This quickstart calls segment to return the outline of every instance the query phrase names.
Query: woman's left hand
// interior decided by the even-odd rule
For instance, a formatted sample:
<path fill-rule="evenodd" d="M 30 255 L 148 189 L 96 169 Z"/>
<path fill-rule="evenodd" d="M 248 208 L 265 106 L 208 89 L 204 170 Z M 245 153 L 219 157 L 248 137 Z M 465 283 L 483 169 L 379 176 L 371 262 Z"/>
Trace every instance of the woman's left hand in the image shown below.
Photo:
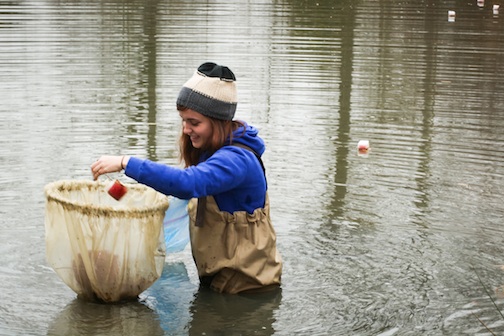
<path fill-rule="evenodd" d="M 93 179 L 97 180 L 100 175 L 110 173 L 121 171 L 123 168 L 123 161 L 125 161 L 125 156 L 101 156 L 98 160 L 92 163 L 91 168 Z"/>

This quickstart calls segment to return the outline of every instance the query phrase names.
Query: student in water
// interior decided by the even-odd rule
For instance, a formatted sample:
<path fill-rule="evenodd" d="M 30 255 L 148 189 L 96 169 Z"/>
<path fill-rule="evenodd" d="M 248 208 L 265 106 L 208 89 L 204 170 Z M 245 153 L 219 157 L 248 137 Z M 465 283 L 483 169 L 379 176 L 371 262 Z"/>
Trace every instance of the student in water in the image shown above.
<path fill-rule="evenodd" d="M 183 86 L 177 98 L 177 109 L 182 121 L 182 133 L 180 139 L 180 156 L 185 168 L 174 167 L 144 159 L 127 156 L 103 156 L 90 166 L 95 180 L 102 174 L 125 170 L 126 175 L 164 194 L 183 199 L 192 199 L 189 205 L 191 247 L 201 284 L 221 293 L 236 293 L 258 291 L 280 287 L 282 263 L 276 244 L 276 235 L 271 222 L 265 171 L 261 157 L 265 149 L 264 141 L 259 137 L 257 129 L 243 121 L 234 120 L 237 102 L 236 77 L 228 67 L 204 62 Z"/>

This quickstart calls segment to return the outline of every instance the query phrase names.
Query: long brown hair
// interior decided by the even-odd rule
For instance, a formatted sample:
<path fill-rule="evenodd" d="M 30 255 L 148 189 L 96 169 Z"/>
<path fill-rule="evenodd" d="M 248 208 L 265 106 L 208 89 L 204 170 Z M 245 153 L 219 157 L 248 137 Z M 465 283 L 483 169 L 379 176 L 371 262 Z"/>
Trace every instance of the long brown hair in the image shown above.
<path fill-rule="evenodd" d="M 211 123 L 212 135 L 210 141 L 201 148 L 197 148 L 193 147 L 190 137 L 182 132 L 179 140 L 180 152 L 180 160 L 184 163 L 185 167 L 196 165 L 200 162 L 200 159 L 203 154 L 210 156 L 223 146 L 227 139 L 229 139 L 229 143 L 232 143 L 233 137 L 233 132 L 241 126 L 244 126 L 243 122 L 234 120 L 221 120 L 210 117 L 208 117 Z M 177 105 L 177 111 L 185 111 L 187 108 L 183 106 Z"/>

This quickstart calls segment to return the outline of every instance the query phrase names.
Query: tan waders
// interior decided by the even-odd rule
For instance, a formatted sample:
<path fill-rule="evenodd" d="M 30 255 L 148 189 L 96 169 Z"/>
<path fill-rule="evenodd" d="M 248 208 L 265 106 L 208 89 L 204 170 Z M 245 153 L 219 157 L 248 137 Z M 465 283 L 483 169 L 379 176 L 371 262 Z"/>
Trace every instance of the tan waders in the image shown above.
<path fill-rule="evenodd" d="M 243 210 L 232 214 L 219 210 L 219 209 L 212 195 L 198 200 L 194 199 L 189 207 L 190 219 L 190 229 L 192 252 L 202 285 L 207 284 L 217 292 L 234 294 L 245 291 L 257 291 L 277 287 L 280 283 L 282 268 L 281 258 L 276 248 L 276 235 L 271 223 L 269 208 L 269 201 L 267 195 L 264 208 L 256 209 L 252 215 Z"/>

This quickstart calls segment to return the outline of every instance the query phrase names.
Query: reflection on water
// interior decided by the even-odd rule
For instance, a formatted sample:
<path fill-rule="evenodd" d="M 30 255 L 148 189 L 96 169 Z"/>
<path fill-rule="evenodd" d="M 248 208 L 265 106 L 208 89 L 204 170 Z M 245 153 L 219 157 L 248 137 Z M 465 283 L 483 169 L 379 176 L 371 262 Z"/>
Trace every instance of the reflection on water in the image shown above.
<path fill-rule="evenodd" d="M 239 335 L 273 335 L 275 331 L 274 327 L 275 319 L 274 315 L 281 302 L 281 289 L 265 293 L 244 295 L 224 295 L 213 292 L 207 288 L 198 289 L 198 286 L 191 283 L 185 264 L 181 261 L 180 262 L 166 263 L 161 277 L 154 285 L 141 295 L 141 301 L 153 311 L 158 316 L 162 327 L 168 335 L 180 335 L 188 332 L 189 335 Z"/>
<path fill-rule="evenodd" d="M 281 302 L 281 289 L 263 293 L 243 295 L 222 295 L 205 288 L 200 289 L 191 282 L 184 262 L 166 262 L 162 275 L 155 284 L 141 295 L 138 301 L 113 304 L 92 303 L 77 299 L 73 300 L 61 310 L 49 324 L 47 335 L 150 335 L 213 335 L 274 335 L 275 313 Z"/>
<path fill-rule="evenodd" d="M 164 331 L 160 326 L 159 320 L 154 312 L 145 306 L 139 303 L 129 303 L 108 305 L 91 303 L 76 299 L 69 304 L 65 308 L 52 322 L 49 326 L 47 335 L 119 335 L 164 335 Z"/>
<path fill-rule="evenodd" d="M 159 323 L 167 335 L 181 335 L 185 334 L 192 317 L 189 310 L 198 286 L 192 282 L 184 262 L 176 261 L 165 263 L 162 275 L 154 284 L 152 287 L 140 295 L 140 301 L 154 311 L 159 318 Z M 192 262 L 191 260 L 186 262 Z"/>
<path fill-rule="evenodd" d="M 192 300 L 196 286 L 191 284 L 184 262 L 165 263 L 162 275 L 155 284 L 141 295 L 138 302 L 130 302 L 111 304 L 92 303 L 77 299 L 72 300 L 56 317 L 49 325 L 47 335 L 154 335 L 180 335 L 187 327 L 190 316 L 188 311 L 189 305 Z"/>
<path fill-rule="evenodd" d="M 0 2 L 0 66 L 2 101 L 0 105 L 0 262 L 0 334 L 54 334 L 62 332 L 113 334 L 119 328 L 140 328 L 150 334 L 184 335 L 203 332 L 213 333 L 218 322 L 237 332 L 248 328 L 259 334 L 451 335 L 487 333 L 480 320 L 497 335 L 504 330 L 504 322 L 495 305 L 502 310 L 501 289 L 504 284 L 502 230 L 504 183 L 504 95 L 503 13 L 493 13 L 493 1 L 411 1 L 276 1 L 272 2 L 202 1 L 44 1 Z M 277 231 L 279 248 L 285 261 L 281 296 L 270 298 L 227 297 L 200 291 L 188 248 L 166 264 L 163 276 L 133 304 L 106 307 L 81 303 L 46 265 L 44 245 L 44 184 L 64 178 L 90 178 L 89 165 L 98 155 L 113 153 L 136 155 L 177 165 L 177 141 L 181 123 L 173 105 L 179 88 L 199 63 L 211 60 L 230 66 L 237 75 L 240 101 L 237 114 L 258 127 L 268 146 L 264 158 L 267 167 L 273 222 Z M 372 148 L 367 156 L 358 156 L 357 142 L 369 139 Z M 448 22 L 448 10 L 456 11 L 456 20 Z"/>
<path fill-rule="evenodd" d="M 270 292 L 258 294 L 228 295 L 223 295 L 214 292 L 206 288 L 202 288 L 197 292 L 191 307 L 192 318 L 189 329 L 189 335 L 273 335 L 275 331 L 274 324 L 276 320 L 274 315 L 280 304 L 281 300 L 281 289 L 276 289 Z"/>

